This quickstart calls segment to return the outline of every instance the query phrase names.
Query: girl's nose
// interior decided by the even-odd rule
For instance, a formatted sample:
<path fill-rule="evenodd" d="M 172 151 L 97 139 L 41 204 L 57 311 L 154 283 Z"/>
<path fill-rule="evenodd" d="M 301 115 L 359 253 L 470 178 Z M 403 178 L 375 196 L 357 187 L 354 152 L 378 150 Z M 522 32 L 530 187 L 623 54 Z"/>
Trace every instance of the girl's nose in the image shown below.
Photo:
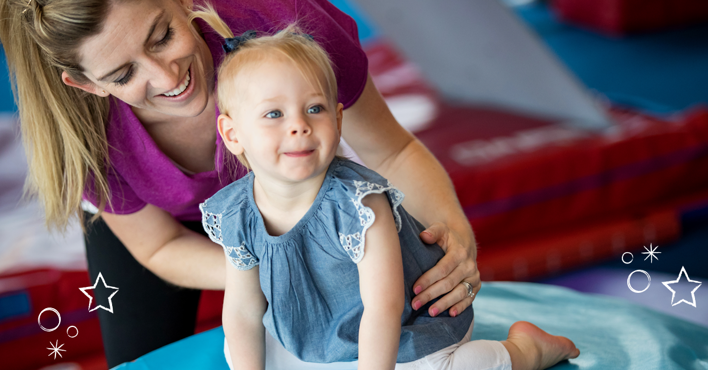
<path fill-rule="evenodd" d="M 293 135 L 307 135 L 311 134 L 312 130 L 312 129 L 308 123 L 304 118 L 300 117 L 299 117 L 294 120 L 294 121 L 290 128 L 290 134 Z"/>

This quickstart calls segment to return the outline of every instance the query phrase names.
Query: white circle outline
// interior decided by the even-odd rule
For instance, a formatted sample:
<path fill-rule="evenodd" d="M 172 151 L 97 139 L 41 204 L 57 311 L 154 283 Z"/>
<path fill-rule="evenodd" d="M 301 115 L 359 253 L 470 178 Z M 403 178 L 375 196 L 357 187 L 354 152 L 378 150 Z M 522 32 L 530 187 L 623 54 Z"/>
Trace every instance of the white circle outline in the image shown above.
<path fill-rule="evenodd" d="M 646 271 L 638 269 L 629 274 L 627 281 L 628 288 L 633 292 L 636 293 L 642 293 L 645 291 L 650 287 L 651 283 L 651 279 L 650 275 Z M 644 274 L 648 279 L 648 285 L 643 290 L 639 291 L 635 290 L 631 285 L 630 280 L 632 276 L 635 272 L 640 272 Z"/>
<path fill-rule="evenodd" d="M 633 262 L 633 254 L 630 252 L 625 252 L 623 253 L 621 258 L 623 263 L 626 264 L 631 264 Z M 631 254 L 629 255 L 632 256 L 632 258 L 629 262 L 625 262 L 624 256 L 627 254 Z"/>
<path fill-rule="evenodd" d="M 60 326 L 61 322 L 61 316 L 57 310 L 53 308 L 49 307 L 41 311 L 39 315 L 38 316 L 38 323 L 41 329 L 46 332 L 52 332 L 54 331 Z M 56 327 L 52 328 L 53 329 L 48 329 L 42 326 L 41 322 L 41 318 L 42 314 L 46 311 L 51 311 L 55 313 L 58 316 L 59 322 Z"/>
<path fill-rule="evenodd" d="M 77 327 L 72 325 L 67 328 L 67 336 L 70 338 L 76 338 L 74 337 L 78 336 L 79 332 Z M 73 336 L 69 335 L 69 329 L 73 328 L 77 331 L 76 335 Z"/>

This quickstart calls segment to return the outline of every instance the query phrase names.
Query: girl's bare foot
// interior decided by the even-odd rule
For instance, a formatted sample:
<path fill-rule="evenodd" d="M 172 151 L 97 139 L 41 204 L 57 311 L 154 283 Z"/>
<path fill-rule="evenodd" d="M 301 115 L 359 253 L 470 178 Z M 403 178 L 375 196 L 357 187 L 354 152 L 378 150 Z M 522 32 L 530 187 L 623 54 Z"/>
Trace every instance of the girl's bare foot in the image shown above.
<path fill-rule="evenodd" d="M 579 351 L 570 339 L 560 336 L 554 336 L 547 333 L 529 322 L 520 321 L 515 323 L 511 326 L 507 340 L 502 342 L 509 353 L 512 361 L 512 370 L 528 370 L 545 369 L 561 361 L 579 356 Z"/>

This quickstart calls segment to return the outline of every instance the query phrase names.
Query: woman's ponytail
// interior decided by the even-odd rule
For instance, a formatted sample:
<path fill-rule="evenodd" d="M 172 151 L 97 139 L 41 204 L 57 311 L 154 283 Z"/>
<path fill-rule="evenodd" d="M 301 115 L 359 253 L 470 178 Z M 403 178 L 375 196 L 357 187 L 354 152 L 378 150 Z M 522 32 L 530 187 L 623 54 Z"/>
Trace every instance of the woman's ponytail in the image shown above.
<path fill-rule="evenodd" d="M 29 165 L 29 172 L 24 194 L 38 196 L 44 208 L 48 226 L 63 230 L 73 216 L 81 217 L 81 203 L 87 179 L 91 175 L 93 189 L 103 209 L 109 196 L 109 190 L 106 178 L 107 146 L 105 124 L 108 114 L 108 100 L 65 85 L 60 78 L 64 70 L 77 80 L 85 79 L 76 62 L 76 51 L 83 40 L 99 31 L 109 5 L 107 1 L 61 0 L 0 0 L 0 16 L 3 20 L 0 26 L 0 36 L 6 55 L 14 95 L 19 111 L 22 135 Z"/>

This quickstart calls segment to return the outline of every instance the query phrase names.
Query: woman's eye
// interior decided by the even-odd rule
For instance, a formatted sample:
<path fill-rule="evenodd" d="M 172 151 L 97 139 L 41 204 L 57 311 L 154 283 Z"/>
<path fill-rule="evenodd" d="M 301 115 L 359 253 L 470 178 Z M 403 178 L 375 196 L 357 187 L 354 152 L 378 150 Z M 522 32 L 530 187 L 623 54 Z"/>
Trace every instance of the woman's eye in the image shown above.
<path fill-rule="evenodd" d="M 268 118 L 278 118 L 282 117 L 282 112 L 278 110 L 273 110 L 275 111 L 268 112 L 265 117 Z"/>
<path fill-rule="evenodd" d="M 162 39 L 157 42 L 156 45 L 158 47 L 166 45 L 172 38 L 174 33 L 174 29 L 172 27 L 168 27 L 167 32 L 166 30 L 165 34 Z"/>
<path fill-rule="evenodd" d="M 313 114 L 320 113 L 322 109 L 323 108 L 319 105 L 315 105 L 317 106 L 310 107 L 307 112 L 308 113 Z"/>
<path fill-rule="evenodd" d="M 132 67 L 130 67 L 126 74 L 122 77 L 121 76 L 118 80 L 114 81 L 117 85 L 122 86 L 126 85 L 130 80 L 132 77 L 134 72 Z"/>

